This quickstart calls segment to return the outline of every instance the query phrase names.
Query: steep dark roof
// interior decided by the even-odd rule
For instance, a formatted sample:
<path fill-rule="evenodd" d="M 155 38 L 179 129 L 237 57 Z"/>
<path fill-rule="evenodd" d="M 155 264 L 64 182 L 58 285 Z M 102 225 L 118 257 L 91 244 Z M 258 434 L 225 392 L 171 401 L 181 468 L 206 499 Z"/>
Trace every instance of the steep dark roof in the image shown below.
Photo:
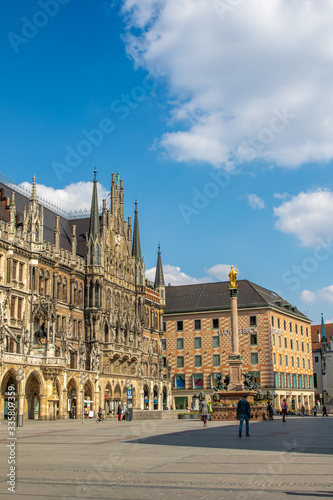
<path fill-rule="evenodd" d="M 88 232 L 90 219 L 89 218 L 74 220 L 68 220 L 60 215 L 60 247 L 71 252 L 71 244 L 72 226 L 77 225 L 77 254 L 84 257 L 85 247 L 85 233 Z M 23 216 L 24 204 L 28 210 L 30 198 L 29 197 L 16 190 L 15 187 L 8 186 L 0 182 L 0 188 L 2 191 L 3 195 L 10 198 L 13 191 L 15 192 L 16 213 L 20 215 L 19 219 L 23 223 Z M 57 214 L 43 205 L 44 221 L 44 233 L 43 231 L 44 240 L 53 244 L 54 244 L 54 230 L 56 223 L 56 218 Z M 1 220 L 9 220 L 8 213 L 4 215 L 0 209 L 0 216 Z"/>
<path fill-rule="evenodd" d="M 177 286 L 170 286 L 166 287 L 166 305 L 165 314 L 206 311 L 211 310 L 230 310 L 230 305 L 229 282 L 214 282 L 200 284 Z M 287 303 L 283 298 L 274 292 L 253 283 L 247 280 L 238 280 L 238 307 L 241 308 L 271 307 L 284 313 L 289 313 L 307 321 L 311 321 L 296 308 Z"/>

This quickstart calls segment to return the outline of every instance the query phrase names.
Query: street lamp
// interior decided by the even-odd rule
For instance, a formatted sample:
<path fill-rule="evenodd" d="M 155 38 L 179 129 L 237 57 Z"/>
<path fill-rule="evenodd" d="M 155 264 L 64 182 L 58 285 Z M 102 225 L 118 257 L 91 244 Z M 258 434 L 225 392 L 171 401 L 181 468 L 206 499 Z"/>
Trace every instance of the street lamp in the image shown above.
<path fill-rule="evenodd" d="M 84 422 L 84 386 L 87 380 L 87 375 L 86 373 L 82 373 L 80 380 L 80 381 L 82 385 L 82 425 Z"/>
<path fill-rule="evenodd" d="M 23 414 L 20 413 L 20 384 L 21 382 L 24 378 L 24 370 L 21 368 L 19 368 L 16 373 L 16 377 L 18 384 L 18 400 L 17 419 L 17 427 L 22 427 L 23 425 Z"/>

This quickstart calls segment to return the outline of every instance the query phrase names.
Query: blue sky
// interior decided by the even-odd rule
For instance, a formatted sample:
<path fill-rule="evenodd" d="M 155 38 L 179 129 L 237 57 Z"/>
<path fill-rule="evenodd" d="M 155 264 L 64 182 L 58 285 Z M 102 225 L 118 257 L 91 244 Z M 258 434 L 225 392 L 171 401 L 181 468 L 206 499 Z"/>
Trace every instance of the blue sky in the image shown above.
<path fill-rule="evenodd" d="M 238 266 L 239 278 L 248 279 L 277 292 L 319 324 L 321 311 L 327 320 L 333 320 L 333 190 L 331 174 L 333 151 L 332 29 L 333 7 L 330 1 L 323 0 L 319 8 L 314 0 L 302 3 L 287 0 L 234 2 L 230 0 L 126 0 L 122 1 L 50 0 L 30 1 L 17 0 L 3 3 L 0 21 L 2 76 L 0 81 L 1 141 L 1 173 L 19 183 L 28 183 L 36 174 L 39 193 L 64 208 L 84 208 L 90 203 L 91 183 L 96 163 L 100 185 L 100 204 L 110 185 L 111 172 L 118 170 L 125 186 L 125 215 L 133 216 L 134 200 L 138 200 L 141 240 L 148 278 L 153 279 L 159 241 L 167 282 L 176 284 L 225 279 L 231 264 Z"/>

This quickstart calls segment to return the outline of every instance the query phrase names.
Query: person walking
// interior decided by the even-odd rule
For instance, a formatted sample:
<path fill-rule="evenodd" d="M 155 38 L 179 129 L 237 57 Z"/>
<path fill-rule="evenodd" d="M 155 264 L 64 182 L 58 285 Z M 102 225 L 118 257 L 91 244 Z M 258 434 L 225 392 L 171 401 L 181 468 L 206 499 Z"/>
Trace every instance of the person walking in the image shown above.
<path fill-rule="evenodd" d="M 322 409 L 322 416 L 326 416 L 328 417 L 326 405 L 324 405 Z"/>
<path fill-rule="evenodd" d="M 301 408 L 301 414 L 303 418 L 305 414 L 305 408 L 303 404 Z"/>
<path fill-rule="evenodd" d="M 267 412 L 269 420 L 273 420 L 273 408 L 270 401 L 268 401 L 267 410 Z"/>
<path fill-rule="evenodd" d="M 242 437 L 242 429 L 244 420 L 245 418 L 246 426 L 246 436 L 248 437 L 250 436 L 249 431 L 249 421 L 251 417 L 251 411 L 249 402 L 247 400 L 247 396 L 245 393 L 242 398 L 238 401 L 237 408 L 237 419 L 238 417 L 240 421 L 239 428 L 239 437 Z"/>
<path fill-rule="evenodd" d="M 286 417 L 287 409 L 287 404 L 286 399 L 283 399 L 283 401 L 281 405 L 281 408 L 283 417 L 282 421 L 285 422 L 286 422 L 285 415 Z"/>
<path fill-rule="evenodd" d="M 204 398 L 200 401 L 199 408 L 199 413 L 204 423 L 204 427 L 207 427 L 207 423 L 208 407 L 205 397 L 202 397 Z"/>
<path fill-rule="evenodd" d="M 118 421 L 121 421 L 122 415 L 122 411 L 121 404 L 119 403 L 117 411 L 118 417 Z"/>

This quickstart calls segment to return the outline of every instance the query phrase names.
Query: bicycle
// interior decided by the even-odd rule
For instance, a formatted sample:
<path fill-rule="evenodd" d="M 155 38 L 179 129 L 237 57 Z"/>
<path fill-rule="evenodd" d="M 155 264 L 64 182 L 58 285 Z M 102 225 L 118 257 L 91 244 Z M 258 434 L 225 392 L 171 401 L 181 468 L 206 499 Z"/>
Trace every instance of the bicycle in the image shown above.
<path fill-rule="evenodd" d="M 105 423 L 106 422 L 106 418 L 104 415 L 102 417 L 98 417 L 96 420 L 96 423 L 101 422 Z"/>

